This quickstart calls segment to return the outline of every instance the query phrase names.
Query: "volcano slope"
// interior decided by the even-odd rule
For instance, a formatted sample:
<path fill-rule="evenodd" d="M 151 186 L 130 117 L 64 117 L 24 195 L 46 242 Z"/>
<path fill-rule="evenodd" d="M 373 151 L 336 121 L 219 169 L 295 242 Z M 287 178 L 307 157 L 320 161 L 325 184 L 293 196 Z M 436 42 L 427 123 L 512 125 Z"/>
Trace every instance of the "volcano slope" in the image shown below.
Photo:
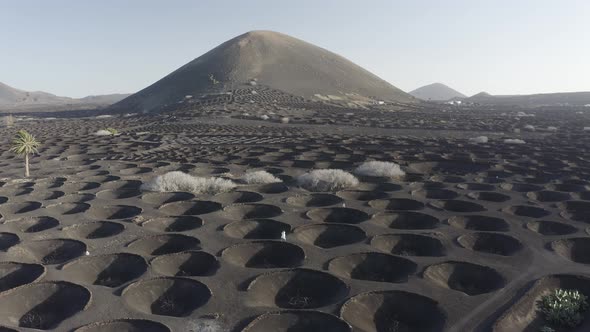
<path fill-rule="evenodd" d="M 127 112 L 158 111 L 163 107 L 205 98 L 221 98 L 244 86 L 260 86 L 309 100 L 318 100 L 349 106 L 370 104 L 379 101 L 415 102 L 414 98 L 371 73 L 346 59 L 329 51 L 295 38 L 277 32 L 267 31 L 252 31 L 229 40 L 158 81 L 115 105 L 113 109 Z"/>

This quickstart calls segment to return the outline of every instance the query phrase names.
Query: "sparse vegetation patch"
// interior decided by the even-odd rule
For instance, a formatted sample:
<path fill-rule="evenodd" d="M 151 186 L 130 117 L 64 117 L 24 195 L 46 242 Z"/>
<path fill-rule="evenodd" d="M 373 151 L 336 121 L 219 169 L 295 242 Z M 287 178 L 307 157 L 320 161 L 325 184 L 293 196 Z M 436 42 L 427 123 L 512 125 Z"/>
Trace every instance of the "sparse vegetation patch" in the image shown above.
<path fill-rule="evenodd" d="M 505 138 L 504 143 L 509 144 L 525 144 L 527 143 L 523 140 L 521 139 L 506 139 Z"/>
<path fill-rule="evenodd" d="M 583 314 L 587 311 L 589 307 L 586 296 L 575 290 L 556 289 L 553 292 L 542 297 L 538 304 L 538 309 L 542 314 L 546 321 L 551 326 L 546 326 L 543 328 L 549 328 L 542 331 L 550 331 L 554 327 L 573 328 L 579 326 L 584 319 Z"/>
<path fill-rule="evenodd" d="M 472 143 L 488 143 L 489 140 L 487 136 L 479 136 L 477 137 L 471 138 L 468 140 Z"/>
<path fill-rule="evenodd" d="M 281 182 L 283 181 L 270 173 L 266 171 L 261 170 L 261 171 L 248 172 L 244 174 L 241 178 L 241 180 L 247 184 L 265 184 Z"/>
<path fill-rule="evenodd" d="M 337 191 L 357 186 L 359 183 L 358 179 L 353 175 L 345 171 L 336 169 L 326 169 L 322 170 L 315 170 L 304 174 L 298 177 L 298 183 L 301 187 L 310 191 L 319 192 L 328 192 Z"/>
<path fill-rule="evenodd" d="M 156 177 L 150 181 L 145 183 L 140 188 L 145 191 L 168 192 L 188 192 L 196 194 L 211 194 L 211 195 L 232 191 L 236 186 L 232 181 L 225 179 L 213 177 L 197 177 L 178 171 L 173 171 Z"/>
<path fill-rule="evenodd" d="M 99 130 L 93 134 L 96 136 L 109 136 L 113 135 L 107 130 Z"/>
<path fill-rule="evenodd" d="M 402 170 L 398 164 L 392 162 L 374 161 L 370 161 L 362 164 L 355 169 L 354 173 L 358 175 L 365 176 L 375 176 L 382 177 L 399 178 L 405 176 L 405 172 Z"/>

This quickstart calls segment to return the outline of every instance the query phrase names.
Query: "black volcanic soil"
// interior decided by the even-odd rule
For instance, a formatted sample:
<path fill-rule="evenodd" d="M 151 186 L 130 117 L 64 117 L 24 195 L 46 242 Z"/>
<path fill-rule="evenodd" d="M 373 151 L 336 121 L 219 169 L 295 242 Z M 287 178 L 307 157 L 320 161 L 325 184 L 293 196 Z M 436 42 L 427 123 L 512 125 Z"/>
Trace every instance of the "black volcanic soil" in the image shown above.
<path fill-rule="evenodd" d="M 183 105 L 176 111 L 159 115 L 77 118 L 88 113 L 69 113 L 69 118 L 21 120 L 13 127 L 0 130 L 0 330 L 111 331 L 351 331 L 536 331 L 542 322 L 534 307 L 539 294 L 558 287 L 576 288 L 589 296 L 590 133 L 581 129 L 590 126 L 590 113 L 582 109 L 555 109 L 521 110 L 535 117 L 518 117 L 515 109 L 424 108 L 391 104 L 367 110 L 342 109 L 317 103 L 304 103 L 279 92 L 258 86 L 236 91 L 231 100 Z M 142 192 L 140 185 L 158 174 L 178 170 L 195 175 L 237 178 L 246 171 L 267 170 L 283 180 L 283 184 L 239 185 L 233 192 L 216 195 Z M 369 160 L 396 161 L 408 173 L 401 179 L 362 177 L 357 187 L 337 192 L 311 193 L 297 187 L 296 178 L 311 169 L 338 168 L 350 171 Z M 22 160 L 8 151 L 9 142 L 18 128 L 27 128 L 44 144 L 32 158 L 31 179 L 22 179 Z M 116 127 L 122 135 L 105 137 L 92 134 L 107 127 Z M 527 123 L 539 128 L 533 132 L 513 132 Z M 472 143 L 469 138 L 485 135 L 489 143 Z M 521 138 L 527 144 L 506 144 L 505 138 Z M 550 125 L 558 127 L 557 131 L 542 130 Z"/>

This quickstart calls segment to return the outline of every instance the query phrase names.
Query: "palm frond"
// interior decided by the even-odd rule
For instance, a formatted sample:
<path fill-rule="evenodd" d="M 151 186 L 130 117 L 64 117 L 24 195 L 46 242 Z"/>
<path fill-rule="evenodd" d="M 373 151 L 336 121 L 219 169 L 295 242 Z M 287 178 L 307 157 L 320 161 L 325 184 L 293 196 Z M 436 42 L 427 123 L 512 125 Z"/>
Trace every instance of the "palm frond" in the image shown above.
<path fill-rule="evenodd" d="M 36 153 L 38 152 L 38 148 L 41 144 L 36 140 L 34 136 L 29 133 L 25 130 L 19 130 L 15 136 L 13 140 L 12 145 L 10 151 L 16 154 L 21 155 Z"/>

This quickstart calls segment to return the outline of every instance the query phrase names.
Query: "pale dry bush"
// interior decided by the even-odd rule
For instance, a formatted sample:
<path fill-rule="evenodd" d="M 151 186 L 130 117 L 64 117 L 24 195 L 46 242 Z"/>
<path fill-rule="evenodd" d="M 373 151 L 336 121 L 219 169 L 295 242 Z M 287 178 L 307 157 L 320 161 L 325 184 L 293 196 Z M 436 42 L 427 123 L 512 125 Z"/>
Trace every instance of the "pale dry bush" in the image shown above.
<path fill-rule="evenodd" d="M 102 129 L 94 133 L 95 136 L 109 136 L 113 135 L 110 131 Z"/>
<path fill-rule="evenodd" d="M 4 117 L 4 122 L 6 127 L 12 127 L 14 125 L 15 119 L 12 115 L 8 115 Z"/>
<path fill-rule="evenodd" d="M 354 171 L 355 175 L 368 176 L 399 178 L 405 176 L 405 172 L 402 170 L 398 164 L 392 162 L 374 161 L 368 161 L 370 162 L 365 162 L 356 168 Z"/>
<path fill-rule="evenodd" d="M 473 143 L 488 143 L 489 140 L 487 136 L 477 136 L 479 137 L 470 138 L 469 141 Z"/>
<path fill-rule="evenodd" d="M 141 189 L 145 191 L 168 192 L 188 192 L 196 194 L 209 194 L 214 195 L 220 193 L 228 192 L 234 189 L 237 186 L 231 181 L 226 179 L 211 177 L 197 177 L 178 171 L 174 171 L 155 177 L 150 181 L 142 184 Z"/>
<path fill-rule="evenodd" d="M 223 327 L 220 323 L 213 319 L 198 319 L 196 320 L 192 320 L 188 322 L 186 328 L 185 332 L 220 332 L 227 331 L 227 329 Z"/>
<path fill-rule="evenodd" d="M 262 170 L 260 171 L 246 172 L 240 179 L 247 184 L 265 184 L 281 182 L 283 181 L 272 174 L 266 171 Z"/>
<path fill-rule="evenodd" d="M 353 175 L 345 171 L 336 169 L 324 169 L 322 170 L 313 170 L 298 177 L 297 179 L 299 186 L 307 190 L 317 192 L 331 192 L 353 187 L 357 186 L 359 183 L 358 179 Z"/>
<path fill-rule="evenodd" d="M 523 140 L 521 139 L 506 139 L 505 138 L 504 143 L 509 144 L 525 144 L 527 143 Z"/>

